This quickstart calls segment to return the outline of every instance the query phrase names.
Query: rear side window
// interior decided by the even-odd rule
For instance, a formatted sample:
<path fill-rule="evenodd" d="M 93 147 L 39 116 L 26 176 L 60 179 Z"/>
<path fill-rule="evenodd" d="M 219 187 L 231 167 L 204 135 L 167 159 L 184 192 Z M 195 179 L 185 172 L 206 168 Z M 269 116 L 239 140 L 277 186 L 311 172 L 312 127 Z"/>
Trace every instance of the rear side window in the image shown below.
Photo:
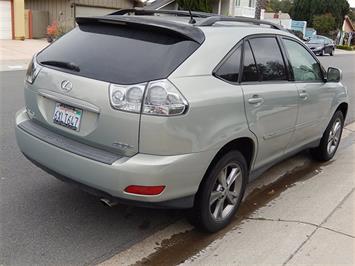
<path fill-rule="evenodd" d="M 247 40 L 244 45 L 244 59 L 243 74 L 242 81 L 247 82 L 254 81 L 258 81 L 259 79 L 258 71 L 256 65 L 253 53 L 252 53 L 249 42 Z"/>
<path fill-rule="evenodd" d="M 239 46 L 236 50 L 232 52 L 232 53 L 223 63 L 216 72 L 215 75 L 227 81 L 232 82 L 238 82 L 239 77 L 239 73 L 241 56 L 241 47 Z"/>
<path fill-rule="evenodd" d="M 288 39 L 283 39 L 286 48 L 290 62 L 291 63 L 295 81 L 322 81 L 322 71 L 319 64 L 307 50 L 303 46 L 296 42 Z"/>
<path fill-rule="evenodd" d="M 172 34 L 144 29 L 131 28 L 127 26 L 104 24 L 96 23 L 98 24 L 90 24 L 80 25 L 44 50 L 38 55 L 37 59 L 40 63 L 46 61 L 53 61 L 70 62 L 76 65 L 80 68 L 79 72 L 72 71 L 68 69 L 59 69 L 72 74 L 119 84 L 134 84 L 153 80 L 166 78 L 199 47 L 198 43 Z"/>
<path fill-rule="evenodd" d="M 254 55 L 260 77 L 260 81 L 270 81 L 287 80 L 286 70 L 281 51 L 276 38 L 272 37 L 263 37 L 261 38 L 255 38 L 250 40 L 250 44 Z"/>

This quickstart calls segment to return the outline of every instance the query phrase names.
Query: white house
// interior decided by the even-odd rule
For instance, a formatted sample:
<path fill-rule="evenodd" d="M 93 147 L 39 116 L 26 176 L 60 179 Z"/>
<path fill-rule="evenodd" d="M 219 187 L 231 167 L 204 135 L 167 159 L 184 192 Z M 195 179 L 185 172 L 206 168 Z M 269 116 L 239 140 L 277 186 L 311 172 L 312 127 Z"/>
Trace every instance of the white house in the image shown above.
<path fill-rule="evenodd" d="M 255 14 L 256 2 L 256 0 L 236 0 L 236 5 L 234 8 L 234 16 L 241 16 L 254 18 Z"/>
<path fill-rule="evenodd" d="M 254 17 L 255 15 L 256 0 L 212 0 L 211 5 L 214 13 L 220 14 L 222 15 L 237 16 Z M 178 8 L 176 0 L 156 0 L 154 1 L 148 1 L 147 8 L 154 9 L 176 9 Z M 262 15 L 263 17 L 263 10 Z"/>
<path fill-rule="evenodd" d="M 272 13 L 265 12 L 263 15 L 263 19 L 274 23 L 282 26 L 287 29 L 291 29 L 292 27 L 292 20 L 289 14 L 287 13 L 282 13 L 281 11 L 277 13 L 270 12 Z"/>

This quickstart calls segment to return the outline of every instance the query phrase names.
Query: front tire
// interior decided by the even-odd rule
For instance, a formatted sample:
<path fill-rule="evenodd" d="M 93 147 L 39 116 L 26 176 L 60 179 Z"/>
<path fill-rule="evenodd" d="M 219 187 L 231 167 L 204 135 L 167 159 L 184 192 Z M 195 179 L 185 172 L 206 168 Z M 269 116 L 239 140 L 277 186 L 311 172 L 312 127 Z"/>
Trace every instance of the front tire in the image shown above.
<path fill-rule="evenodd" d="M 335 50 L 333 48 L 331 52 L 330 51 L 330 56 L 334 56 Z"/>
<path fill-rule="evenodd" d="M 194 208 L 192 209 L 189 219 L 197 227 L 205 231 L 211 232 L 215 232 L 223 228 L 231 222 L 239 206 L 244 194 L 247 181 L 247 164 L 245 159 L 241 153 L 237 151 L 230 151 L 219 159 L 206 174 L 196 195 Z"/>
<path fill-rule="evenodd" d="M 337 111 L 332 118 L 328 126 L 323 135 L 319 145 L 317 148 L 311 150 L 312 155 L 319 161 L 327 161 L 331 160 L 334 156 L 338 148 L 340 142 L 344 124 L 344 117 L 342 111 Z"/>

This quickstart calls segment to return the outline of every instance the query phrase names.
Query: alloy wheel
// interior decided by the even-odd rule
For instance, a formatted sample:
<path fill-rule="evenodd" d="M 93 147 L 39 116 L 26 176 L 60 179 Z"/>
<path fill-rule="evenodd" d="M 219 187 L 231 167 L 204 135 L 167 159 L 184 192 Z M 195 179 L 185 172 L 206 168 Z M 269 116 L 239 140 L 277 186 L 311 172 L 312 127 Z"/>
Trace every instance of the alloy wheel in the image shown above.
<path fill-rule="evenodd" d="M 236 163 L 230 163 L 224 167 L 218 175 L 209 198 L 210 209 L 210 213 L 215 221 L 220 221 L 226 219 L 233 211 L 237 205 L 238 201 L 242 188 L 242 174 L 241 167 Z"/>
<path fill-rule="evenodd" d="M 341 133 L 342 123 L 340 119 L 339 118 L 335 120 L 329 133 L 328 143 L 327 146 L 327 151 L 329 155 L 333 154 L 339 144 L 340 137 Z"/>

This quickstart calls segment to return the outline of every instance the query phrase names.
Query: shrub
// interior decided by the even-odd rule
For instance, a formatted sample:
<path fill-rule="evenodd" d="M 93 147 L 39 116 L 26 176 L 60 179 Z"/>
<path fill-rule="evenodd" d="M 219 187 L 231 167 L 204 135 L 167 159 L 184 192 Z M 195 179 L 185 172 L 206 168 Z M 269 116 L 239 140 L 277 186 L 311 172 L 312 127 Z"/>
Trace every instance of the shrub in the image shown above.
<path fill-rule="evenodd" d="M 336 48 L 339 49 L 351 51 L 354 50 L 354 47 L 346 45 L 337 45 Z"/>
<path fill-rule="evenodd" d="M 58 39 L 65 34 L 65 32 L 62 26 L 58 25 L 58 24 L 55 20 L 52 24 L 47 27 L 47 38 L 48 42 L 51 42 L 57 39 Z"/>
<path fill-rule="evenodd" d="M 53 38 L 56 36 L 57 36 L 58 32 L 58 24 L 57 22 L 53 22 L 52 24 L 47 27 L 47 35 Z"/>
<path fill-rule="evenodd" d="M 301 31 L 293 30 L 289 30 L 289 32 L 293 34 L 302 40 L 304 40 L 304 36 L 302 32 Z"/>
<path fill-rule="evenodd" d="M 210 0 L 178 0 L 179 8 L 184 9 L 182 10 L 187 10 L 191 9 L 191 11 L 211 12 L 212 12 L 212 8 L 211 5 Z"/>

